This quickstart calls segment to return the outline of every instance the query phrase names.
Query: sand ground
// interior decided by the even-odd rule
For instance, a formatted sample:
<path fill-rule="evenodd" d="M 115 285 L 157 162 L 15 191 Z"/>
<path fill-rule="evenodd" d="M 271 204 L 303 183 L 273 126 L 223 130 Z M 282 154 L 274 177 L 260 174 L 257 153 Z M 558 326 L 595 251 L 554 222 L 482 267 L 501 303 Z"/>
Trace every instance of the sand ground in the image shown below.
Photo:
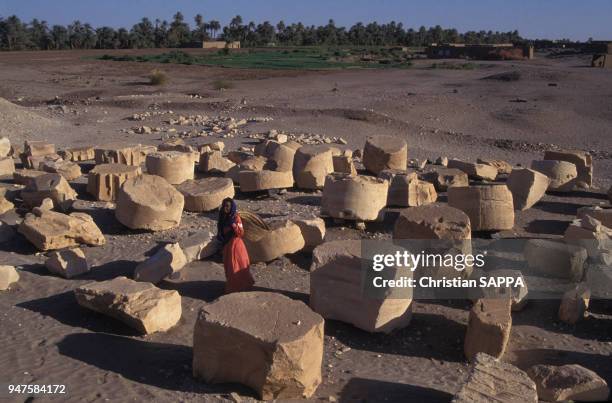
<path fill-rule="evenodd" d="M 161 134 L 129 134 L 125 130 L 138 125 L 161 126 L 167 115 L 135 123 L 126 118 L 153 108 L 177 113 L 235 117 L 270 116 L 274 120 L 246 125 L 248 134 L 273 130 L 343 137 L 350 149 L 362 148 L 367 135 L 390 134 L 407 139 L 410 158 L 435 158 L 440 155 L 470 160 L 480 157 L 498 158 L 526 166 L 549 148 L 577 148 L 591 151 L 595 159 L 595 187 L 568 195 L 549 194 L 532 209 L 518 214 L 514 230 L 501 233 L 502 237 L 560 237 L 580 206 L 608 203 L 605 193 L 612 183 L 612 72 L 588 67 L 586 58 L 549 59 L 541 57 L 525 62 L 482 62 L 480 68 L 469 70 L 430 69 L 430 61 L 419 61 L 412 69 L 315 72 L 235 70 L 194 66 L 144 64 L 93 60 L 93 56 L 108 52 L 29 52 L 0 54 L 0 97 L 24 108 L 0 104 L 0 133 L 18 145 L 26 139 L 46 140 L 59 146 L 92 145 L 120 141 L 159 145 Z M 94 270 L 79 279 L 65 280 L 49 275 L 43 267 L 44 257 L 21 237 L 0 246 L 0 262 L 20 267 L 21 280 L 13 289 L 0 295 L 0 383 L 67 384 L 66 401 L 211 401 L 228 399 L 230 391 L 252 398 L 250 390 L 236 385 L 204 385 L 191 377 L 191 350 L 193 326 L 199 307 L 222 294 L 224 276 L 219 262 L 205 261 L 188 265 L 180 280 L 166 281 L 160 286 L 179 290 L 183 298 L 183 316 L 178 326 L 167 332 L 141 337 L 117 322 L 78 307 L 71 291 L 83 283 L 126 275 L 160 243 L 180 240 L 192 232 L 215 227 L 215 214 L 184 214 L 180 228 L 157 233 L 131 233 L 114 220 L 112 210 L 95 209 L 91 211 L 107 238 L 106 246 L 83 249 Z M 327 321 L 323 381 L 313 399 L 352 401 L 448 401 L 464 381 L 468 370 L 462 351 L 470 303 L 466 301 L 416 301 L 411 326 L 390 335 L 372 335 L 335 321 Z M 612 313 L 609 303 L 594 301 L 589 317 L 574 327 L 557 321 L 558 301 L 531 301 L 523 311 L 513 314 L 512 337 L 504 359 L 524 368 L 535 363 L 579 363 L 595 371 L 612 384 Z M 253 267 L 258 289 L 276 291 L 308 301 L 310 255 L 298 254 Z M 239 198 L 239 206 L 259 212 L 266 218 L 318 215 L 320 194 L 291 191 L 273 198 Z M 390 238 L 393 210 L 385 222 L 369 225 L 365 232 L 329 223 L 327 239 Z M 147 85 L 146 74 L 156 66 L 169 74 L 170 84 L 159 88 Z M 254 140 L 242 136 L 224 140 L 228 149 L 252 144 Z M 482 78 L 517 71 L 521 79 L 514 81 Z M 214 80 L 231 81 L 233 88 L 222 91 L 213 90 Z M 67 109 L 63 112 L 47 106 L 56 96 Z M 83 177 L 73 185 L 86 200 Z M 188 139 L 189 144 L 210 142 L 214 137 Z"/>

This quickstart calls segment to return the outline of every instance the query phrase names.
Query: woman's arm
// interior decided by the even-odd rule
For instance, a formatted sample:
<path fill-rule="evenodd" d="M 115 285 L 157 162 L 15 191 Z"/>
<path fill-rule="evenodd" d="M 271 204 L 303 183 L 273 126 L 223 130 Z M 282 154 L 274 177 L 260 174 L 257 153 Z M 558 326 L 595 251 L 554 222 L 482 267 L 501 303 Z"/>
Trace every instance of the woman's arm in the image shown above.
<path fill-rule="evenodd" d="M 236 215 L 236 219 L 232 224 L 232 228 L 236 236 L 241 237 L 243 237 L 244 233 L 244 229 L 240 216 Z"/>

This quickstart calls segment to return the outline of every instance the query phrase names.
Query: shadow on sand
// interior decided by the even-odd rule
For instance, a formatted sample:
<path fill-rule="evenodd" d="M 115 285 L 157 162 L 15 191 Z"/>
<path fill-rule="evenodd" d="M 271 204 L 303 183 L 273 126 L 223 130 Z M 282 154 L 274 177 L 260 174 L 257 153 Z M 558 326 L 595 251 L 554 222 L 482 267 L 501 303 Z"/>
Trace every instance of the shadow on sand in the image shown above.
<path fill-rule="evenodd" d="M 103 370 L 114 372 L 129 380 L 169 390 L 199 393 L 225 393 L 236 392 L 248 396 L 254 396 L 253 391 L 242 385 L 230 384 L 208 385 L 193 378 L 192 371 L 192 348 L 188 346 L 144 341 L 132 338 L 100 333 L 74 333 L 65 337 L 57 345 L 60 354 L 96 367 Z"/>
<path fill-rule="evenodd" d="M 361 378 L 352 378 L 344 387 L 340 393 L 340 402 L 409 402 L 421 402 L 425 403 L 448 402 L 452 399 L 452 395 L 448 393 L 434 389 L 413 385 Z"/>

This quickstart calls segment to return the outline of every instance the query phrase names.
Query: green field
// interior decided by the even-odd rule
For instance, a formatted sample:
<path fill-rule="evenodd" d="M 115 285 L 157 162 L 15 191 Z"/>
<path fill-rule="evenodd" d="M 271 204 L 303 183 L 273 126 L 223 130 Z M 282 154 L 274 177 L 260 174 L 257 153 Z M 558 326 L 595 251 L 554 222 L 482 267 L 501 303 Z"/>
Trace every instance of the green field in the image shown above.
<path fill-rule="evenodd" d="M 157 55 L 131 56 L 120 56 L 104 55 L 99 57 L 100 60 L 166 63 L 214 66 L 232 68 L 257 69 L 280 69 L 313 70 L 362 68 L 407 68 L 412 65 L 408 53 L 401 50 L 388 48 L 338 49 L 316 48 L 298 48 L 296 49 L 264 49 L 222 50 L 202 55 L 194 55 L 181 51 L 174 51 Z"/>

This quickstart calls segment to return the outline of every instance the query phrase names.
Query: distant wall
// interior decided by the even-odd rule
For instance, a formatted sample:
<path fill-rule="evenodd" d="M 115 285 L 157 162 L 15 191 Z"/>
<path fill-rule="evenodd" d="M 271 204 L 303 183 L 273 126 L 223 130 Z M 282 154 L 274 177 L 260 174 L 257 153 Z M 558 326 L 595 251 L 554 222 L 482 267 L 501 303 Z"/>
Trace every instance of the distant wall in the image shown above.
<path fill-rule="evenodd" d="M 229 42 L 221 41 L 205 41 L 202 43 L 202 47 L 206 49 L 223 49 L 221 48 L 239 49 L 240 47 L 240 42 L 238 41 Z"/>
<path fill-rule="evenodd" d="M 480 60 L 510 60 L 533 59 L 533 47 L 529 46 L 523 47 L 516 47 L 511 44 L 490 44 L 476 45 L 454 44 L 433 44 L 427 48 L 426 52 L 428 57 L 433 59 L 440 58 L 462 58 Z"/>

